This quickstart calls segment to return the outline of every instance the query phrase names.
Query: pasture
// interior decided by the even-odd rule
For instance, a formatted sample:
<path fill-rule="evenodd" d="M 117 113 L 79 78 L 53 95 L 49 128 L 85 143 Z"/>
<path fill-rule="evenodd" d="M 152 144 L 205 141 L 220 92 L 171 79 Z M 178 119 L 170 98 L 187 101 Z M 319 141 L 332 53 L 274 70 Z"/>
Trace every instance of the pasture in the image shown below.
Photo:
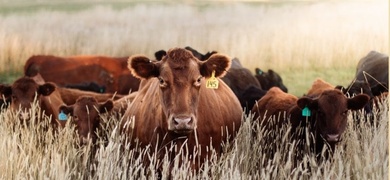
<path fill-rule="evenodd" d="M 232 57 L 240 58 L 242 64 L 253 72 L 256 66 L 264 70 L 272 69 L 279 73 L 292 94 L 302 96 L 317 77 L 336 85 L 347 85 L 353 79 L 357 62 L 372 49 L 389 55 L 389 35 L 388 2 L 383 0 L 378 1 L 254 2 L 203 2 L 191 1 L 179 3 L 175 1 L 169 2 L 153 2 L 123 1 L 107 3 L 90 1 L 65 3 L 61 1 L 46 2 L 22 1 L 8 2 L 0 0 L 0 83 L 11 83 L 23 74 L 23 65 L 30 56 L 40 54 L 67 56 L 83 54 L 118 56 L 129 56 L 135 54 L 144 54 L 151 58 L 157 50 L 190 46 L 203 53 L 214 50 Z M 144 154 L 133 158 L 134 151 L 127 150 L 120 145 L 121 138 L 118 134 L 116 124 L 119 120 L 112 117 L 103 116 L 107 124 L 101 135 L 99 149 L 95 151 L 92 146 L 76 147 L 73 128 L 69 126 L 57 133 L 41 131 L 47 126 L 47 117 L 33 116 L 30 122 L 45 119 L 42 123 L 28 125 L 15 121 L 17 114 L 8 110 L 0 112 L 0 166 L 3 170 L 0 174 L 0 179 L 148 179 L 156 177 L 156 169 L 142 167 L 142 158 L 150 158 L 153 164 L 162 164 L 164 172 L 168 171 L 169 164 L 173 163 L 173 179 L 356 179 L 384 179 L 388 177 L 389 168 L 388 151 L 388 100 L 377 108 L 375 125 L 373 125 L 361 118 L 356 122 L 350 112 L 347 130 L 335 153 L 333 160 L 317 160 L 313 154 L 307 154 L 298 168 L 292 168 L 295 161 L 291 155 L 294 150 L 284 134 L 289 131 L 288 127 L 281 130 L 280 135 L 275 141 L 279 148 L 274 158 L 268 160 L 263 149 L 266 132 L 259 133 L 253 140 L 250 136 L 252 126 L 257 127 L 250 122 L 251 117 L 245 117 L 243 125 L 236 140 L 227 146 L 230 150 L 218 159 L 211 159 L 199 174 L 192 174 L 187 166 L 178 166 L 178 162 L 157 162 L 155 157 Z M 40 110 L 35 106 L 30 114 Z M 109 142 L 107 146 L 103 143 L 107 138 Z"/>

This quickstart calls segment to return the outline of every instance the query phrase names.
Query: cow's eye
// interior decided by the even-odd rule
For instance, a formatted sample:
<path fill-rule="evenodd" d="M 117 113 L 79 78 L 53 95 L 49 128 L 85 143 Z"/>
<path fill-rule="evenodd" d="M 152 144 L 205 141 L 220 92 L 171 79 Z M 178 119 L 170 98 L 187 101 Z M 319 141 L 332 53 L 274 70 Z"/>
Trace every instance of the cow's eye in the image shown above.
<path fill-rule="evenodd" d="M 163 78 L 159 77 L 158 78 L 160 86 L 161 87 L 166 87 L 167 83 L 165 82 Z"/>
<path fill-rule="evenodd" d="M 195 81 L 194 86 L 199 87 L 201 84 L 202 78 L 204 77 L 200 77 Z"/>

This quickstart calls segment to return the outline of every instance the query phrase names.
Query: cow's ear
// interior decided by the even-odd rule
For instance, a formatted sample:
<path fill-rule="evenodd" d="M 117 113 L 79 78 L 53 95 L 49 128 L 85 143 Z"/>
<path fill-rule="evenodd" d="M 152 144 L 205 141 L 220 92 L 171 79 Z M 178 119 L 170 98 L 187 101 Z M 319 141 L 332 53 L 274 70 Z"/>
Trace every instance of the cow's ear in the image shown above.
<path fill-rule="evenodd" d="M 334 88 L 340 90 L 344 95 L 346 92 L 346 88 L 341 85 L 336 85 L 338 86 L 334 86 L 336 87 Z"/>
<path fill-rule="evenodd" d="M 203 57 L 201 60 L 203 61 L 208 59 L 214 54 L 219 53 L 217 51 L 213 51 L 211 52 L 207 52 Z"/>
<path fill-rule="evenodd" d="M 59 108 L 59 112 L 62 112 L 66 114 L 71 114 L 72 116 L 74 107 L 72 106 L 61 105 Z"/>
<path fill-rule="evenodd" d="M 160 61 L 161 60 L 162 60 L 163 57 L 167 55 L 166 51 L 164 50 L 160 50 L 156 52 L 155 51 L 155 55 L 154 53 L 156 60 Z"/>
<path fill-rule="evenodd" d="M 318 99 L 314 99 L 307 97 L 302 97 L 298 99 L 297 104 L 300 109 L 305 109 L 303 108 L 307 107 L 311 110 L 319 108 L 318 107 Z"/>
<path fill-rule="evenodd" d="M 357 95 L 352 98 L 348 98 L 347 102 L 348 104 L 348 109 L 355 110 L 361 109 L 362 108 L 369 102 L 370 98 L 368 95 L 364 94 L 361 94 Z"/>
<path fill-rule="evenodd" d="M 381 83 L 379 83 L 375 85 L 372 88 L 371 86 L 371 91 L 374 96 L 378 96 L 380 95 L 384 92 L 388 92 L 388 87 L 387 83 L 383 82 Z"/>
<path fill-rule="evenodd" d="M 12 90 L 11 86 L 7 85 L 0 84 L 0 93 L 4 95 L 6 97 L 10 96 L 11 94 L 12 96 Z"/>
<path fill-rule="evenodd" d="M 56 86 L 52 83 L 46 83 L 44 84 L 39 86 L 38 93 L 39 94 L 44 95 L 42 96 L 47 96 L 51 94 L 51 93 L 55 91 Z"/>
<path fill-rule="evenodd" d="M 256 75 L 262 75 L 264 73 L 261 69 L 257 68 L 255 68 L 255 71 Z"/>
<path fill-rule="evenodd" d="M 148 58 L 144 56 L 138 55 L 134 56 L 131 56 L 128 61 L 128 67 L 134 76 L 141 79 L 147 79 L 151 77 L 155 77 L 159 76 L 159 65 L 157 61 L 152 61 Z"/>
<path fill-rule="evenodd" d="M 106 102 L 99 104 L 99 111 L 100 113 L 109 112 L 112 110 L 114 105 L 113 106 L 113 101 L 111 100 L 107 100 Z"/>
<path fill-rule="evenodd" d="M 213 54 L 208 60 L 201 62 L 200 63 L 200 71 L 201 75 L 207 78 L 211 77 L 213 71 L 215 71 L 215 77 L 223 77 L 228 69 L 230 68 L 231 62 L 229 58 L 227 56 L 218 54 Z"/>

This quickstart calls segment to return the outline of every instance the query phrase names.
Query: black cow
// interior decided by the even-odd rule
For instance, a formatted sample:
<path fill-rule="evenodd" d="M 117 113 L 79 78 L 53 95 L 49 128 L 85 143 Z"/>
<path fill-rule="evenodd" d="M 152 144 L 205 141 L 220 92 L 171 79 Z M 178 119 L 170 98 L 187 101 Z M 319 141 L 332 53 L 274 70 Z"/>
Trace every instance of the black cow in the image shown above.
<path fill-rule="evenodd" d="M 338 89 L 342 89 L 345 94 L 349 94 L 351 96 L 362 93 L 369 95 L 372 98 L 379 95 L 384 92 L 388 92 L 388 56 L 384 54 L 374 51 L 370 51 L 367 55 L 360 60 L 357 66 L 355 77 L 351 83 L 345 88 L 341 86 L 337 86 Z"/>
<path fill-rule="evenodd" d="M 339 85 L 335 87 L 342 90 L 342 92 L 348 96 L 354 96 L 358 94 L 367 94 L 370 98 L 370 103 L 367 103 L 364 108 L 365 112 L 368 116 L 373 116 L 372 111 L 375 97 L 379 97 L 383 93 L 388 91 L 388 56 L 384 54 L 375 51 L 371 51 L 359 61 L 357 67 L 355 77 L 349 85 L 345 88 Z"/>
<path fill-rule="evenodd" d="M 66 88 L 70 88 L 77 89 L 81 90 L 94 92 L 101 93 L 105 93 L 106 88 L 104 87 L 106 86 L 101 86 L 98 84 L 94 82 L 85 82 L 83 83 L 75 84 L 71 84 L 65 85 Z"/>
<path fill-rule="evenodd" d="M 247 110 L 245 111 L 251 110 L 256 101 L 262 97 L 266 92 L 262 88 L 260 84 L 250 71 L 250 70 L 242 66 L 238 58 L 233 58 L 231 68 L 227 72 L 225 76 L 221 78 L 231 89 L 238 98 L 243 109 Z"/>
<path fill-rule="evenodd" d="M 265 72 L 258 68 L 255 68 L 255 72 L 256 74 L 255 76 L 259 82 L 263 90 L 268 90 L 273 87 L 279 87 L 282 91 L 287 92 L 289 92 L 288 91 L 287 87 L 283 84 L 283 81 L 279 74 L 274 71 L 271 69 L 268 70 L 268 72 Z"/>

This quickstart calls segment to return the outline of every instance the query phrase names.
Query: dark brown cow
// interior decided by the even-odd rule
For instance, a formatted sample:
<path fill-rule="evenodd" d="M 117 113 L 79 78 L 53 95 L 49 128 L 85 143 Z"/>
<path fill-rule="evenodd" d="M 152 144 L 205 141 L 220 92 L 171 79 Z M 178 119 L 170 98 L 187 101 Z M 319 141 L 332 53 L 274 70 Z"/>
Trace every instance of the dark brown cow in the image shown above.
<path fill-rule="evenodd" d="M 226 56 L 215 54 L 205 61 L 201 61 L 194 57 L 191 52 L 180 48 L 174 48 L 169 50 L 162 60 L 157 62 L 151 61 L 146 57 L 142 56 L 134 56 L 129 59 L 129 67 L 135 76 L 147 80 L 144 84 L 143 88 L 138 91 L 138 94 L 128 108 L 123 118 L 121 125 L 122 131 L 129 138 L 132 145 L 138 142 L 141 147 L 145 147 L 150 144 L 151 150 L 160 149 L 158 157 L 163 157 L 167 150 L 174 144 L 180 149 L 189 154 L 194 169 L 198 169 L 211 154 L 210 145 L 220 154 L 222 149 L 223 142 L 232 141 L 241 124 L 242 112 L 240 104 L 237 98 L 227 85 L 217 77 L 223 76 L 230 65 L 230 61 Z M 219 85 L 218 89 L 212 89 L 206 88 L 206 80 L 212 76 L 213 72 Z M 192 154 L 196 151 L 201 151 L 201 154 Z M 186 143 L 188 148 L 180 148 Z M 180 150 L 174 150 L 173 154 Z"/>
<path fill-rule="evenodd" d="M 42 111 L 48 116 L 52 117 L 51 123 L 56 127 L 61 123 L 56 120 L 56 117 L 58 117 L 58 107 L 63 104 L 63 102 L 59 93 L 56 89 L 55 84 L 51 83 L 43 83 L 35 81 L 33 78 L 27 77 L 23 77 L 18 79 L 11 85 L 0 85 L 0 92 L 6 96 L 11 97 L 11 101 L 10 108 L 16 111 L 21 111 L 21 119 L 29 120 L 29 115 L 28 110 L 31 109 L 33 103 L 36 96 Z"/>
<path fill-rule="evenodd" d="M 271 69 L 270 69 L 266 72 L 265 72 L 258 68 L 255 68 L 255 76 L 260 84 L 263 90 L 268 90 L 273 87 L 278 87 L 285 92 L 289 92 L 288 91 L 287 87 L 283 84 L 283 81 L 279 74 L 274 71 Z"/>
<path fill-rule="evenodd" d="M 348 110 L 357 110 L 363 108 L 369 100 L 368 96 L 363 94 L 350 98 L 345 97 L 341 91 L 337 89 L 329 89 L 329 86 L 320 86 L 324 88 L 315 90 L 315 86 L 319 85 L 321 81 L 317 81 L 313 83 L 312 92 L 320 92 L 320 94 L 301 97 L 297 100 L 295 105 L 291 106 L 292 103 L 294 99 L 282 92 L 273 90 L 272 95 L 275 98 L 265 98 L 267 95 L 263 97 L 253 111 L 261 115 L 263 111 L 268 110 L 272 114 L 277 114 L 286 111 L 289 117 L 290 115 L 289 122 L 292 126 L 293 137 L 301 142 L 299 148 L 303 148 L 306 136 L 305 131 L 298 131 L 303 127 L 309 127 L 310 132 L 315 136 L 315 146 L 312 146 L 312 150 L 319 154 L 323 148 L 325 144 L 329 144 L 332 152 L 334 151 L 336 145 L 341 139 L 341 137 L 347 126 L 347 120 Z M 304 113 L 310 110 L 310 114 Z M 286 105 L 283 104 L 289 104 L 290 106 Z M 301 150 L 296 151 L 300 152 Z"/>
<path fill-rule="evenodd" d="M 347 126 L 347 122 L 348 110 L 358 110 L 364 107 L 369 100 L 369 96 L 362 94 L 358 95 L 352 98 L 347 98 L 339 89 L 324 90 L 319 96 L 307 96 L 299 98 L 297 102 L 297 105 L 290 109 L 291 118 L 290 121 L 294 129 L 300 126 L 303 127 L 309 127 L 315 138 L 315 151 L 318 155 L 323 148 L 326 142 L 330 146 L 330 150 L 334 152 L 336 143 L 340 141 Z M 306 107 L 312 113 L 308 117 L 303 115 L 303 112 Z M 305 134 L 299 136 L 304 143 Z"/>
<path fill-rule="evenodd" d="M 79 141 L 81 145 L 87 144 L 91 140 L 95 144 L 97 137 L 96 131 L 100 125 L 101 121 L 100 114 L 106 113 L 111 111 L 113 107 L 113 101 L 108 99 L 105 103 L 100 103 L 93 97 L 87 96 L 83 96 L 78 98 L 75 104 L 69 106 L 63 105 L 59 107 L 59 111 L 63 113 L 71 116 L 71 123 L 75 124 L 76 130 L 79 136 Z M 62 120 L 66 120 L 69 118 L 59 119 Z"/>
<path fill-rule="evenodd" d="M 138 90 L 139 80 L 133 76 L 131 74 L 127 67 L 127 63 L 128 57 L 116 57 L 94 56 L 83 56 L 61 57 L 47 55 L 36 55 L 30 57 L 25 64 L 24 71 L 26 76 L 33 76 L 39 72 L 47 82 L 53 82 L 60 86 L 64 87 L 70 85 L 92 82 L 96 83 L 100 86 L 105 88 L 105 92 L 109 93 L 128 94 L 129 92 Z"/>
<path fill-rule="evenodd" d="M 258 99 L 256 95 L 258 94 L 262 94 L 263 95 L 265 93 L 261 93 L 262 88 L 260 84 L 250 71 L 250 70 L 242 66 L 238 58 L 233 58 L 232 61 L 232 65 L 224 77 L 221 78 L 231 89 L 237 97 L 238 98 L 243 109 L 245 109 L 247 113 L 253 106 Z M 254 95 L 249 93 L 253 93 L 253 91 L 255 95 L 254 97 L 257 99 L 249 99 Z M 249 87 L 253 87 L 249 89 L 248 90 Z"/>

